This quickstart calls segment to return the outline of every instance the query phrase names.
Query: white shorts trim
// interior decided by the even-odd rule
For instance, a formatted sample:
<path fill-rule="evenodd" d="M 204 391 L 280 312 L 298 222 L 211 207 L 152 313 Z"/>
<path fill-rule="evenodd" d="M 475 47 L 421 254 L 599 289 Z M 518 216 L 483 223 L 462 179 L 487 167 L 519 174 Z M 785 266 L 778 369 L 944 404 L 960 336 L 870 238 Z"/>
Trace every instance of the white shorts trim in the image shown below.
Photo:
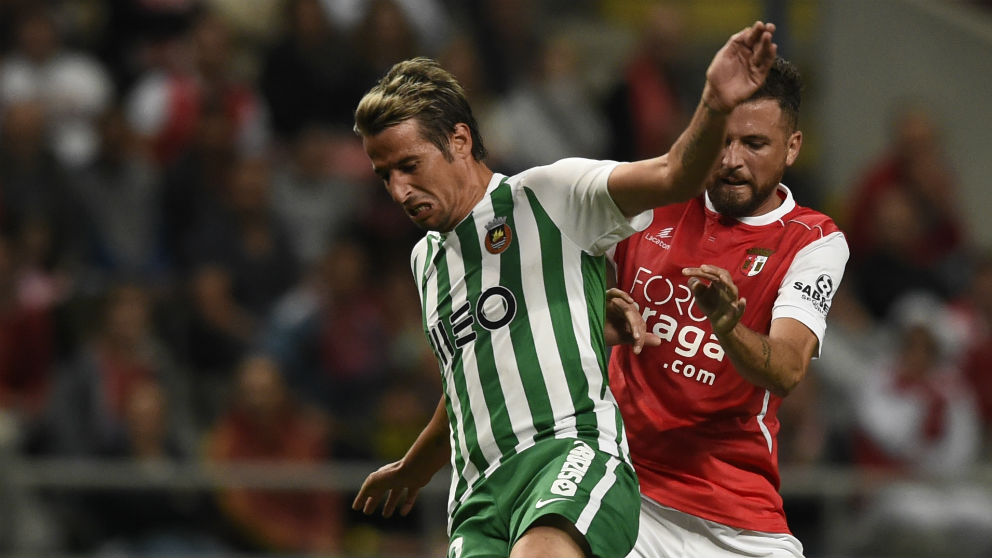
<path fill-rule="evenodd" d="M 627 558 L 697 558 L 701 557 L 716 558 L 763 557 L 774 558 L 803 558 L 803 548 L 798 539 L 787 533 L 768 533 L 736 528 L 700 518 L 662 505 L 642 495 L 638 538 L 633 549 Z"/>

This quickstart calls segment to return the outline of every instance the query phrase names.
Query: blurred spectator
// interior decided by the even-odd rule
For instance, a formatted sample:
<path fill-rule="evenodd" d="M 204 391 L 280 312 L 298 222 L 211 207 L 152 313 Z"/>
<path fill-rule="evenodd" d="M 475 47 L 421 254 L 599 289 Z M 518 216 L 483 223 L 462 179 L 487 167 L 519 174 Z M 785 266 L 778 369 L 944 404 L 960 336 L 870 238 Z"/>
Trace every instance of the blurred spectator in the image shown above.
<path fill-rule="evenodd" d="M 66 171 L 46 145 L 45 112 L 43 105 L 36 101 L 22 101 L 3 106 L 2 131 L 0 138 L 0 221 L 7 230 L 16 231 L 26 223 L 38 220 L 47 221 L 52 228 L 54 248 L 58 252 L 60 260 L 70 259 L 76 248 L 72 241 L 72 235 L 78 230 L 69 199 L 66 193 Z"/>
<path fill-rule="evenodd" d="M 298 260 L 305 265 L 313 264 L 328 248 L 333 238 L 344 233 L 367 208 L 372 189 L 367 183 L 355 181 L 337 173 L 333 165 L 333 155 L 338 145 L 328 131 L 315 127 L 308 127 L 298 135 L 292 146 L 291 158 L 276 170 L 272 190 L 274 210 L 288 229 L 293 250 Z"/>
<path fill-rule="evenodd" d="M 466 3 L 463 8 L 466 12 L 468 27 L 475 41 L 488 83 L 488 88 L 501 96 L 506 95 L 522 81 L 526 79 L 530 69 L 528 65 L 535 57 L 540 48 L 541 26 L 546 19 L 539 9 L 540 3 L 527 0 L 480 0 Z"/>
<path fill-rule="evenodd" d="M 686 79 L 679 65 L 683 23 L 680 12 L 671 6 L 656 6 L 647 13 L 634 48 L 629 54 L 621 74 L 609 93 L 603 110 L 610 123 L 610 158 L 620 161 L 631 161 L 654 157 L 666 152 L 687 124 L 693 107 L 686 99 Z"/>
<path fill-rule="evenodd" d="M 861 254 L 860 259 L 852 259 L 853 280 L 859 298 L 876 320 L 886 320 L 891 307 L 902 296 L 913 291 L 925 291 L 941 298 L 947 298 L 950 294 L 948 288 L 933 265 L 921 257 L 918 247 L 925 237 L 924 222 L 919 206 L 913 203 L 908 193 L 901 189 L 890 189 L 880 196 L 878 206 L 870 219 L 874 240 L 871 248 Z"/>
<path fill-rule="evenodd" d="M 292 143 L 300 132 L 311 126 L 324 126 L 350 133 L 353 122 L 353 111 L 362 95 L 379 78 L 370 69 L 362 66 L 354 56 L 353 46 L 347 37 L 330 23 L 319 0 L 291 0 L 286 2 L 285 11 L 288 25 L 280 40 L 265 53 L 259 84 L 270 108 L 274 130 L 285 143 Z"/>
<path fill-rule="evenodd" d="M 407 14 L 396 0 L 369 0 L 361 19 L 354 28 L 356 54 L 368 75 L 377 77 L 384 75 L 392 65 L 400 61 L 420 55 L 427 55 L 422 50 L 416 31 Z M 364 84 L 367 91 L 374 83 Z"/>
<path fill-rule="evenodd" d="M 225 23 L 213 13 L 205 12 L 197 18 L 190 32 L 182 41 L 170 45 L 161 66 L 146 72 L 129 93 L 127 113 L 130 123 L 150 148 L 155 160 L 163 166 L 174 162 L 192 142 L 202 113 L 218 110 L 228 116 L 232 125 L 234 144 L 240 153 L 257 153 L 268 147 L 268 118 L 266 109 L 254 85 L 235 74 L 232 62 L 234 46 Z"/>
<path fill-rule="evenodd" d="M 903 241 L 907 253 L 921 266 L 933 268 L 939 279 L 950 289 L 960 287 L 956 264 L 961 263 L 961 255 L 969 241 L 967 228 L 958 207 L 958 182 L 945 156 L 942 137 L 929 107 L 917 103 L 896 107 L 891 123 L 890 147 L 868 168 L 852 192 L 845 229 L 849 238 L 854 262 L 869 257 L 885 244 L 884 230 L 876 225 L 879 213 L 883 211 L 891 192 L 898 191 L 912 208 L 918 231 L 913 238 Z"/>
<path fill-rule="evenodd" d="M 89 512 L 95 515 L 100 543 L 96 551 L 97 555 L 222 555 L 226 549 L 214 534 L 219 532 L 218 520 L 206 494 L 193 490 L 146 488 L 140 490 L 126 489 L 98 491 L 88 497 Z M 123 416 L 124 428 L 120 436 L 108 449 L 106 456 L 137 461 L 148 474 L 167 470 L 169 463 L 186 462 L 193 457 L 170 428 L 170 402 L 164 390 L 156 381 L 151 380 L 137 385 L 126 402 Z"/>
<path fill-rule="evenodd" d="M 335 242 L 302 282 L 281 301 L 266 328 L 264 346 L 279 361 L 292 389 L 325 410 L 332 419 L 348 426 L 338 440 L 338 455 L 368 457 L 368 431 L 372 424 L 367 418 L 368 410 L 373 407 L 388 372 L 391 340 L 386 334 L 387 318 L 376 295 L 379 284 L 372 281 L 368 250 L 359 242 L 345 238 Z"/>
<path fill-rule="evenodd" d="M 894 309 L 894 324 L 898 333 L 896 352 L 869 369 L 868 379 L 857 402 L 857 413 L 861 437 L 856 456 L 861 466 L 882 467 L 905 475 L 905 480 L 889 485 L 870 502 L 860 525 L 864 532 L 864 551 L 881 556 L 978 556 L 992 548 L 992 494 L 959 478 L 977 463 L 980 445 L 980 421 L 974 400 L 959 371 L 946 360 L 948 347 L 940 323 L 946 317 L 944 305 L 933 298 L 913 295 L 902 299 Z"/>
<path fill-rule="evenodd" d="M 506 95 L 494 108 L 489 126 L 487 145 L 493 158 L 500 161 L 500 166 L 514 172 L 534 166 L 549 164 L 565 157 L 601 157 L 605 151 L 605 122 L 592 100 L 591 94 L 582 82 L 579 63 L 581 58 L 576 44 L 567 35 L 557 35 L 542 44 L 532 62 L 532 72 Z"/>
<path fill-rule="evenodd" d="M 79 232 L 87 236 L 86 264 L 101 276 L 129 276 L 151 284 L 159 282 L 167 267 L 162 221 L 162 186 L 159 173 L 140 149 L 122 111 L 114 107 L 100 118 L 100 147 L 95 160 L 70 178 L 69 182 L 83 212 L 84 228 Z"/>
<path fill-rule="evenodd" d="M 259 320 L 234 299 L 231 273 L 222 266 L 207 264 L 193 271 L 190 278 L 182 305 L 186 312 L 183 330 L 186 337 L 181 341 L 188 364 L 193 374 L 193 401 L 198 424 L 205 425 L 213 423 L 222 408 L 222 404 L 228 395 L 227 391 L 233 383 L 236 368 L 253 344 Z"/>
<path fill-rule="evenodd" d="M 327 423 L 313 410 L 299 404 L 287 390 L 276 362 L 266 357 L 255 356 L 244 359 L 238 374 L 236 393 L 231 406 L 210 431 L 208 442 L 208 458 L 215 462 L 318 464 L 328 458 L 328 441 Z M 340 548 L 341 529 L 338 498 L 331 493 L 308 491 L 291 492 L 271 490 L 233 488 L 222 490 L 219 496 L 222 509 L 254 549 L 278 553 L 332 554 Z"/>
<path fill-rule="evenodd" d="M 62 46 L 58 30 L 52 15 L 42 4 L 37 4 L 22 12 L 16 27 L 17 47 L 0 65 L 0 104 L 34 101 L 40 102 L 44 110 L 53 152 L 62 164 L 72 167 L 86 164 L 95 156 L 98 146 L 97 119 L 113 100 L 114 92 L 110 78 L 98 61 L 83 53 L 69 50 Z"/>
<path fill-rule="evenodd" d="M 152 302 L 146 289 L 138 284 L 124 284 L 113 288 L 107 293 L 98 324 L 85 344 L 60 372 L 49 408 L 56 452 L 65 454 L 94 456 L 112 454 L 127 434 L 127 407 L 137 391 L 148 382 L 154 382 L 162 386 L 170 403 L 169 428 L 171 439 L 187 452 L 192 448 L 195 435 L 189 402 L 188 381 L 183 372 L 176 367 L 175 360 L 158 336 L 152 320 Z"/>
<path fill-rule="evenodd" d="M 294 255 L 285 225 L 272 206 L 271 193 L 271 162 L 265 157 L 250 157 L 237 160 L 227 178 L 227 188 L 224 205 L 217 214 L 208 216 L 196 224 L 194 261 L 201 265 L 209 264 L 223 266 L 230 274 L 234 299 L 256 320 L 265 320 L 273 303 L 297 281 L 300 266 Z"/>
<path fill-rule="evenodd" d="M 151 68 L 163 65 L 163 58 L 170 57 L 202 6 L 202 0 L 171 0 L 167 1 L 129 0 L 101 0 L 104 22 L 97 51 L 113 76 L 119 92 L 129 91 L 136 80 Z"/>
<path fill-rule="evenodd" d="M 403 12 L 419 42 L 423 42 L 429 50 L 433 51 L 448 40 L 450 23 L 449 12 L 459 6 L 445 0 L 389 0 Z M 374 7 L 370 0 L 320 0 L 334 24 L 343 29 L 355 29 Z"/>
<path fill-rule="evenodd" d="M 193 265 L 198 240 L 195 235 L 200 224 L 218 219 L 224 210 L 226 202 L 228 180 L 237 157 L 234 142 L 234 121 L 220 107 L 209 106 L 199 119 L 193 141 L 176 162 L 166 167 L 164 177 L 162 213 L 169 258 L 180 272 L 188 272 Z"/>
<path fill-rule="evenodd" d="M 977 257 L 970 276 L 969 284 L 963 295 L 954 302 L 952 310 L 956 326 L 964 331 L 964 338 L 960 359 L 960 365 L 970 388 L 976 397 L 981 415 L 985 438 L 984 442 L 985 456 L 992 456 L 992 253 L 984 252 Z"/>
<path fill-rule="evenodd" d="M 20 272 L 15 248 L 6 236 L 0 236 L 0 414 L 16 428 L 13 437 L 15 443 L 23 442 L 26 435 L 35 427 L 47 405 L 52 382 L 55 357 L 54 319 L 50 307 L 32 303 L 24 298 L 19 288 Z"/>
<path fill-rule="evenodd" d="M 819 387 L 818 408 L 823 415 L 826 431 L 826 444 L 824 457 L 828 462 L 848 464 L 852 461 L 851 451 L 853 444 L 852 434 L 856 429 L 856 401 L 864 383 L 869 380 L 867 370 L 878 354 L 891 354 L 893 350 L 890 332 L 884 325 L 876 322 L 855 295 L 853 286 L 849 283 L 843 283 L 834 296 L 827 321 L 829 333 L 818 358 L 811 361 L 811 369 Z"/>

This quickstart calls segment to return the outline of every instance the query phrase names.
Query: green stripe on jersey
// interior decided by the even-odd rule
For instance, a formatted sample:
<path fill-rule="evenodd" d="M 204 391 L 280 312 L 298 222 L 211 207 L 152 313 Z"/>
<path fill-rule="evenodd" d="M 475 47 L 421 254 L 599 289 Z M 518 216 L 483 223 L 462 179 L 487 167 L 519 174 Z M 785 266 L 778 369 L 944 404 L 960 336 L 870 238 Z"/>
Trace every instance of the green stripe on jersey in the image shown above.
<path fill-rule="evenodd" d="M 475 319 L 472 324 L 476 336 L 473 346 L 479 384 L 489 418 L 489 429 L 492 433 L 492 440 L 479 439 L 479 443 L 495 443 L 502 457 L 512 452 L 517 440 L 507 414 L 507 403 L 500 380 L 500 370 L 497 357 L 493 352 L 492 335 Z M 478 301 L 482 293 L 482 269 L 483 265 L 482 240 L 472 215 L 454 230 L 460 243 L 462 260 L 465 264 L 465 278 L 468 301 Z M 467 267 L 469 262 L 478 262 L 471 268 Z"/>
<path fill-rule="evenodd" d="M 577 419 L 576 426 L 581 436 L 595 440 L 599 434 L 597 421 L 594 413 L 594 403 L 589 396 L 590 388 L 579 350 L 579 341 L 576 337 L 572 323 L 573 317 L 568 303 L 564 265 L 563 236 L 557 227 L 547 214 L 532 191 L 525 190 L 541 234 L 540 241 L 545 288 L 557 348 L 567 380 L 567 387 L 570 393 Z M 602 332 L 602 323 L 592 332 Z"/>
<path fill-rule="evenodd" d="M 520 381 L 524 390 L 526 402 L 531 416 L 532 432 L 550 434 L 554 429 L 554 416 L 548 393 L 549 389 L 545 382 L 538 359 L 536 343 L 529 320 L 528 303 L 521 270 L 523 264 L 519 242 L 513 242 L 502 255 L 500 263 L 500 284 L 514 292 L 525 293 L 517 301 L 519 318 L 511 324 L 510 335 Z M 507 223 L 513 231 L 520 231 L 513 212 L 514 205 L 510 186 L 505 181 L 491 194 L 495 215 L 509 214 Z"/>
<path fill-rule="evenodd" d="M 478 441 L 475 423 L 471 410 L 466 408 L 469 397 L 468 393 L 470 388 L 467 384 L 464 372 L 464 360 L 454 356 L 451 368 L 451 381 L 454 386 L 455 394 L 449 394 L 449 401 L 454 396 L 460 404 L 461 414 L 452 408 L 452 416 L 456 417 L 461 420 L 465 446 L 468 453 L 463 459 L 467 457 L 479 471 L 485 470 L 487 463 L 485 458 L 482 454 Z M 460 256 L 451 253 L 442 246 L 436 259 L 437 297 L 438 312 L 440 316 L 448 316 L 452 315 L 451 279 L 449 275 L 448 258 Z M 448 335 L 449 340 L 454 338 L 452 332 L 446 329 L 446 325 L 442 319 L 437 325 L 441 335 Z M 437 347 L 438 352 L 443 351 L 442 347 Z M 428 335 L 435 335 L 435 329 Z M 448 403 L 454 404 L 455 400 Z"/>

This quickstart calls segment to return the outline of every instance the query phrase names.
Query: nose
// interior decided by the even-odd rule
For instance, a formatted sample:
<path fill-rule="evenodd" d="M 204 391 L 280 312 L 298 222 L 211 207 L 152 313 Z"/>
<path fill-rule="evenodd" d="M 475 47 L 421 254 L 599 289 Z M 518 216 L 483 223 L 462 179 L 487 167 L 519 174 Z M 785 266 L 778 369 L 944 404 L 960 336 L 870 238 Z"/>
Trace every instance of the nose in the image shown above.
<path fill-rule="evenodd" d="M 721 162 L 722 166 L 726 169 L 734 169 L 742 166 L 741 147 L 738 142 L 732 142 L 725 146 L 722 153 Z"/>
<path fill-rule="evenodd" d="M 400 173 L 392 171 L 386 181 L 386 187 L 387 191 L 395 202 L 402 204 L 409 196 L 411 191 L 411 188 L 406 178 Z"/>

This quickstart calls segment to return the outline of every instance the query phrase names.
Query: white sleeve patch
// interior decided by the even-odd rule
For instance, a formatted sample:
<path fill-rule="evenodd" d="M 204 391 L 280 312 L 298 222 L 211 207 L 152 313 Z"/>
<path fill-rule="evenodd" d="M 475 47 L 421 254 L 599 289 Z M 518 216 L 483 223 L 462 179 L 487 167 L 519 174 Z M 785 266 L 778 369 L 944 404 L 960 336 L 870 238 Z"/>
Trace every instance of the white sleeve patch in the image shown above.
<path fill-rule="evenodd" d="M 781 318 L 793 318 L 807 326 L 819 339 L 817 357 L 823 344 L 826 327 L 826 319 L 834 294 L 840 285 L 849 255 L 849 249 L 842 232 L 835 232 L 807 245 L 797 253 L 779 288 L 778 295 L 772 310 L 772 321 Z"/>

